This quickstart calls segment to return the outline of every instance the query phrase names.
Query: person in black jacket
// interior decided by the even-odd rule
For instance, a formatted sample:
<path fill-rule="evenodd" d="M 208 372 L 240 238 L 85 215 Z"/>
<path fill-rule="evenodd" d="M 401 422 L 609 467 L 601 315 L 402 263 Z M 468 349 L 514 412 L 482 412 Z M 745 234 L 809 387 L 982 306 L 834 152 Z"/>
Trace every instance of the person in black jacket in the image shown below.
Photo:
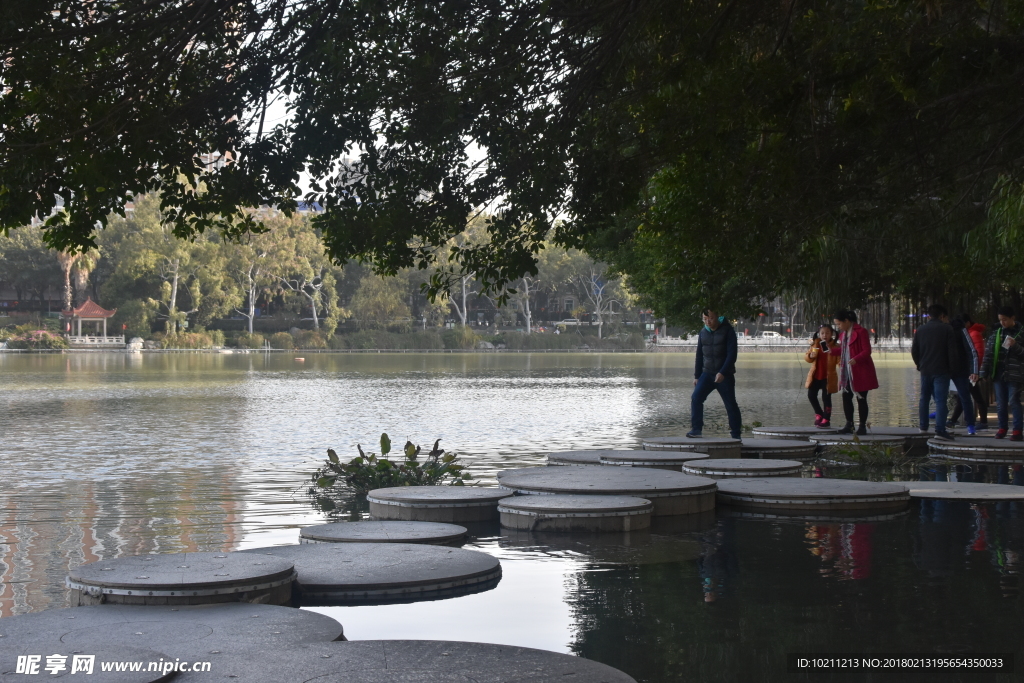
<path fill-rule="evenodd" d="M 947 314 L 945 308 L 937 303 L 928 308 L 929 322 L 916 329 L 911 350 L 911 355 L 921 375 L 921 390 L 919 404 L 919 426 L 922 432 L 927 432 L 929 425 L 929 406 L 933 396 L 936 406 L 936 421 L 935 430 L 936 438 L 951 440 L 953 438 L 946 429 L 948 409 L 947 402 L 949 387 L 953 372 L 959 361 L 959 343 L 951 326 L 940 319 Z"/>
<path fill-rule="evenodd" d="M 947 429 L 954 427 L 961 412 L 965 418 L 968 435 L 976 435 L 974 403 L 973 398 L 978 391 L 976 384 L 972 384 L 970 377 L 977 376 L 980 371 L 980 362 L 977 350 L 962 318 L 958 317 L 951 319 L 947 316 L 942 316 L 943 322 L 950 324 L 959 342 L 956 365 L 952 369 L 952 381 L 955 386 L 958 400 L 953 413 L 946 425 Z"/>
<path fill-rule="evenodd" d="M 997 404 L 998 428 L 995 438 L 1004 438 L 1007 432 L 1008 408 L 1013 410 L 1013 432 L 1010 440 L 1019 441 L 1023 440 L 1024 419 L 1020 396 L 1024 378 L 1024 339 L 1020 339 L 1022 328 L 1016 321 L 1015 311 L 1012 307 L 1006 306 L 998 310 L 999 327 L 991 335 L 987 341 L 982 367 L 979 374 L 980 378 L 991 377 Z"/>
<path fill-rule="evenodd" d="M 731 437 L 737 439 L 741 437 L 741 416 L 735 395 L 735 366 L 738 348 L 737 334 L 732 326 L 721 316 L 711 309 L 704 309 L 703 314 L 704 328 L 699 332 L 695 364 L 694 390 L 691 399 L 691 430 L 685 435 L 693 438 L 702 437 L 704 401 L 716 389 L 722 398 L 727 413 Z"/>

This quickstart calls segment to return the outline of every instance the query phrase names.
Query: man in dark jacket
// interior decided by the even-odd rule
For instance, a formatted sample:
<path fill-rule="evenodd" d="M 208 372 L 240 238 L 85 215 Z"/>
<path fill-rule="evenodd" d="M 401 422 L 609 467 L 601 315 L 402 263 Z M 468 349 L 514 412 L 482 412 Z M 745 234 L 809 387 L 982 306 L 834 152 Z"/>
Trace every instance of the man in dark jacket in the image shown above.
<path fill-rule="evenodd" d="M 1020 394 L 1024 379 L 1024 339 L 1019 339 L 1023 328 L 1016 322 L 1015 311 L 1012 307 L 1006 306 L 998 310 L 999 327 L 989 336 L 980 373 L 980 378 L 991 377 L 997 405 L 998 428 L 995 438 L 1004 438 L 1007 432 L 1008 408 L 1013 410 L 1013 432 L 1010 440 L 1019 441 L 1024 440 L 1022 433 L 1024 422 Z"/>
<path fill-rule="evenodd" d="M 929 322 L 919 327 L 915 333 L 911 350 L 912 357 L 921 375 L 921 390 L 919 404 L 919 426 L 922 432 L 927 432 L 929 425 L 929 406 L 933 396 L 936 406 L 936 424 L 935 433 L 937 438 L 953 440 L 946 428 L 948 410 L 947 405 L 949 386 L 953 372 L 959 361 L 959 342 L 951 326 L 940 319 L 948 313 L 942 305 L 934 304 L 928 308 Z"/>
<path fill-rule="evenodd" d="M 691 430 L 686 436 L 695 438 L 702 436 L 704 402 L 713 391 L 717 390 L 722 398 L 728 417 L 731 437 L 737 439 L 741 438 L 741 415 L 735 396 L 735 365 L 738 348 L 737 335 L 733 327 L 713 310 L 706 309 L 703 313 L 704 327 L 699 333 L 696 353 L 694 389 L 691 399 Z"/>
<path fill-rule="evenodd" d="M 973 397 L 977 390 L 976 384 L 972 384 L 970 377 L 977 376 L 980 371 L 980 359 L 974 343 L 961 316 L 951 318 L 946 314 L 941 320 L 950 325 L 960 343 L 958 346 L 957 361 L 952 370 L 951 380 L 956 389 L 958 401 L 955 406 L 954 411 L 946 425 L 947 429 L 954 426 L 960 414 L 964 414 L 968 435 L 976 435 L 975 416 Z"/>

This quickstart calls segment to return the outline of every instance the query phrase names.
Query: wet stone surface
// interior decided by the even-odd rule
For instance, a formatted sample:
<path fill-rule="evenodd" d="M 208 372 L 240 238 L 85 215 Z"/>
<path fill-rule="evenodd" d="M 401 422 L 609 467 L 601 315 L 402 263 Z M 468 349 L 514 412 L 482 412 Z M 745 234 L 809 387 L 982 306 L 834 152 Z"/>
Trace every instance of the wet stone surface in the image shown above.
<path fill-rule="evenodd" d="M 242 649 L 224 652 L 211 658 L 222 676 L 248 683 L 277 683 L 297 681 L 323 683 L 518 683 L 565 683 L 570 680 L 591 683 L 635 683 L 634 679 L 615 669 L 583 658 L 528 648 L 491 644 L 420 640 L 411 641 L 393 640 L 366 641 L 296 646 L 282 652 L 269 653 Z M 210 674 L 189 673 L 175 679 L 184 683 L 206 683 Z"/>
<path fill-rule="evenodd" d="M 457 525 L 431 522 L 385 520 L 373 521 L 340 522 L 306 527 L 300 530 L 300 542 L 328 542 L 397 543 L 451 544 L 464 540 L 468 529 Z"/>
<path fill-rule="evenodd" d="M 431 545 L 391 543 L 345 543 L 341 544 L 309 544 L 269 547 L 240 551 L 240 554 L 282 559 L 293 562 L 298 573 L 296 584 L 300 603 L 304 605 L 380 603 L 442 597 L 444 592 L 464 590 L 471 592 L 494 586 L 501 574 L 500 563 L 496 558 L 483 552 Z"/>

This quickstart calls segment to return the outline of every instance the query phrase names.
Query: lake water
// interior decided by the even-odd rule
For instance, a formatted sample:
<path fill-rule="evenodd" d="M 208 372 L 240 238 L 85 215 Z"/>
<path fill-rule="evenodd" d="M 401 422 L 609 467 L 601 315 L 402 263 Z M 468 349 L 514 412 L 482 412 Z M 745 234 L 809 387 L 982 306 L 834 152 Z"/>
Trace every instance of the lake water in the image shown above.
<path fill-rule="evenodd" d="M 248 548 L 296 542 L 298 527 L 323 521 L 301 492 L 329 446 L 345 457 L 359 443 L 373 451 L 382 430 L 398 445 L 409 439 L 426 446 L 439 437 L 444 447 L 462 454 L 479 483 L 493 483 L 498 469 L 540 464 L 551 450 L 638 447 L 641 436 L 680 434 L 688 429 L 693 354 L 307 354 L 300 363 L 292 355 L 122 354 L 0 355 L 0 617 L 66 605 L 63 579 L 69 568 L 98 559 L 144 553 Z M 482 533 L 470 545 L 501 557 L 504 575 L 497 589 L 476 595 L 408 605 L 315 608 L 341 620 L 349 638 L 425 638 L 497 642 L 575 653 L 621 668 L 641 681 L 805 680 L 786 671 L 785 654 L 793 652 L 1010 652 L 1019 648 L 1024 616 L 1018 584 L 1024 527 L 1018 507 L 933 504 L 918 505 L 899 519 L 868 524 L 808 524 L 713 517 L 694 529 L 661 528 L 628 541 Z M 739 364 L 738 393 L 745 424 L 806 424 L 812 417 L 802 385 L 807 366 L 797 354 L 744 354 Z M 890 354 L 877 359 L 882 388 L 871 395 L 872 424 L 910 425 L 916 412 L 917 376 L 906 355 Z M 725 415 L 717 395 L 709 399 L 706 432 L 724 431 Z"/>

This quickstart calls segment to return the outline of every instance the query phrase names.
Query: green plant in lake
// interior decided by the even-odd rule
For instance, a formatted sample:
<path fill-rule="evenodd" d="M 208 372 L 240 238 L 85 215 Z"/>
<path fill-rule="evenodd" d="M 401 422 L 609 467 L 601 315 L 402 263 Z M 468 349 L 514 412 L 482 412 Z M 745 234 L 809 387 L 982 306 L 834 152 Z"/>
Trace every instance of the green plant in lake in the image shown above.
<path fill-rule="evenodd" d="M 390 460 L 391 444 L 389 436 L 384 432 L 380 439 L 380 454 L 366 453 L 357 445 L 359 455 L 344 464 L 333 449 L 328 449 L 328 459 L 311 476 L 312 485 L 307 491 L 320 509 L 328 513 L 338 507 L 337 494 L 349 494 L 364 495 L 373 489 L 401 486 L 445 485 L 460 486 L 472 478 L 456 454 L 447 452 L 439 447 L 440 440 L 435 441 L 433 448 L 421 458 L 422 449 L 408 440 L 404 447 L 401 460 Z"/>

